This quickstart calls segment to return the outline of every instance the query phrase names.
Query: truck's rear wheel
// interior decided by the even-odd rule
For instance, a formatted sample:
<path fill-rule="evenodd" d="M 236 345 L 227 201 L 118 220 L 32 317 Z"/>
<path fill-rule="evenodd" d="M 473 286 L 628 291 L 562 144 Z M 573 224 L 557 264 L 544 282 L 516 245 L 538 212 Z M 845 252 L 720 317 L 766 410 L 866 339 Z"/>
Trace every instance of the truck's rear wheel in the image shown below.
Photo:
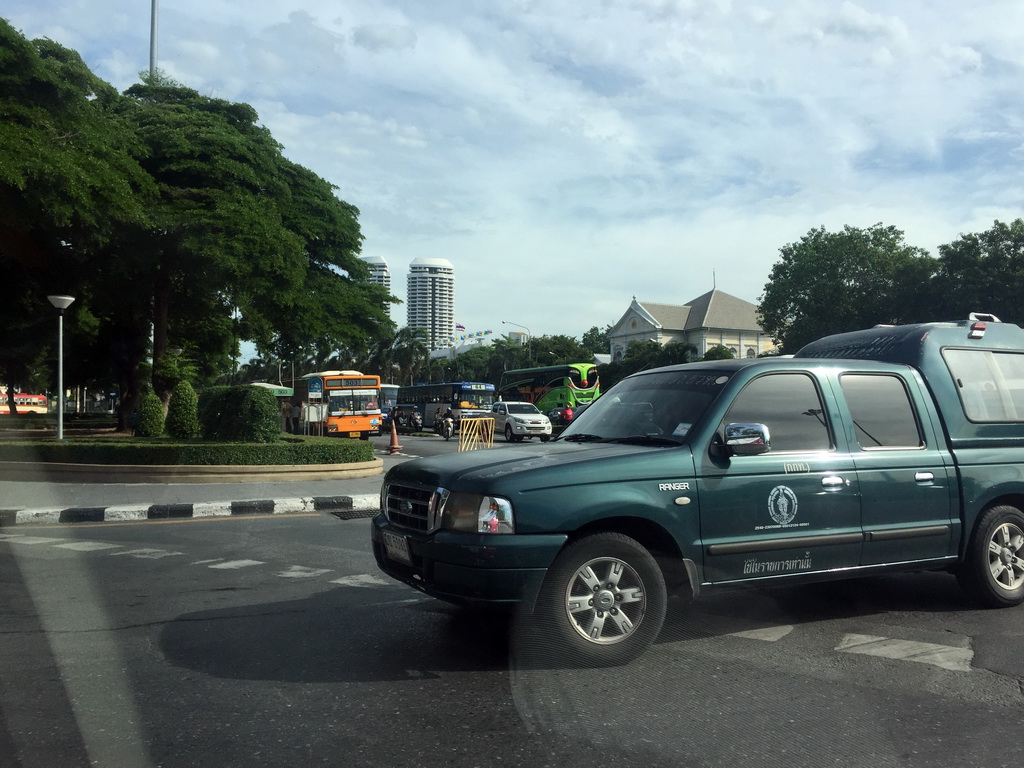
<path fill-rule="evenodd" d="M 1018 605 L 1024 602 L 1024 514 L 1017 508 L 1003 505 L 994 507 L 984 513 L 979 521 L 967 550 L 965 561 L 957 571 L 958 580 L 967 593 L 976 601 L 987 607 L 1002 607 Z"/>
<path fill-rule="evenodd" d="M 567 546 L 549 569 L 538 603 L 538 616 L 549 639 L 568 652 L 571 661 L 597 666 L 623 664 L 639 656 L 659 635 L 665 616 L 667 594 L 663 575 L 652 555 L 636 541 L 622 534 L 603 532 L 585 537 Z"/>

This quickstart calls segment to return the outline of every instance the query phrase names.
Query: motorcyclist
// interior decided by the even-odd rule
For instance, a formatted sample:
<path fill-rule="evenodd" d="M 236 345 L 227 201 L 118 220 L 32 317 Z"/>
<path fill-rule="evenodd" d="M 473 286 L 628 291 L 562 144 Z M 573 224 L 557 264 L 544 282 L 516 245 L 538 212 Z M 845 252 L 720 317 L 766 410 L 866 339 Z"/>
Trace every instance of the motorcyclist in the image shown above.
<path fill-rule="evenodd" d="M 435 423 L 435 429 L 437 433 L 443 435 L 445 426 L 451 419 L 452 429 L 452 433 L 454 433 L 454 422 L 455 424 L 454 414 L 450 407 L 445 410 L 444 414 L 437 419 Z M 441 412 L 439 408 L 437 412 Z"/>

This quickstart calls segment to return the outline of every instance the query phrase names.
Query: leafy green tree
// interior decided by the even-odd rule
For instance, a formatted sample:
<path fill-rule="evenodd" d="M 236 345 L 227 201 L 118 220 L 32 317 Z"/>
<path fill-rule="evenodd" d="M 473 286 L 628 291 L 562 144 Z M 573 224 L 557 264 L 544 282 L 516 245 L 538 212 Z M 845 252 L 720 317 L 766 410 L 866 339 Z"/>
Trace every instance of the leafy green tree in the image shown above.
<path fill-rule="evenodd" d="M 550 336 L 544 335 L 532 340 L 530 350 L 534 366 L 541 366 L 556 365 L 573 362 L 589 362 L 593 356 L 592 352 L 574 338 L 564 335 L 556 335 Z"/>
<path fill-rule="evenodd" d="M 105 261 L 121 283 L 105 291 L 98 312 L 117 337 L 117 361 L 128 404 L 139 389 L 140 362 L 152 354 L 154 389 L 166 403 L 176 381 L 165 361 L 173 348 L 185 348 L 196 365 L 200 380 L 210 381 L 231 363 L 241 339 L 253 340 L 262 354 L 279 360 L 314 355 L 325 358 L 340 345 L 378 335 L 392 327 L 386 308 L 391 298 L 381 286 L 368 282 L 368 267 L 356 257 L 361 243 L 356 209 L 336 197 L 332 186 L 308 170 L 288 161 L 250 106 L 207 97 L 158 75 L 130 88 L 120 114 L 131 123 L 143 145 L 139 161 L 157 184 L 148 206 L 152 224 L 126 229 L 104 252 Z M 146 347 L 151 328 L 152 349 Z"/>
<path fill-rule="evenodd" d="M 45 270 L 52 279 L 88 255 L 88 247 L 104 241 L 127 222 L 139 222 L 145 219 L 145 197 L 138 197 L 153 186 L 132 153 L 138 144 L 129 127 L 115 112 L 123 99 L 114 88 L 91 73 L 76 53 L 46 39 L 30 41 L 0 18 L 0 241 L 4 258 Z M 70 279 L 67 285 L 54 285 L 54 291 L 74 286 Z"/>
<path fill-rule="evenodd" d="M 591 352 L 597 354 L 607 354 L 610 348 L 609 335 L 613 327 L 609 324 L 602 331 L 596 326 L 594 326 L 584 333 L 580 341 L 581 345 Z"/>
<path fill-rule="evenodd" d="M 72 386 L 80 372 L 77 362 L 89 354 L 98 325 L 90 322 L 86 301 L 98 276 L 96 252 L 118 232 L 145 221 L 145 199 L 154 186 L 135 158 L 138 143 L 129 125 L 117 115 L 122 99 L 114 88 L 93 75 L 75 53 L 49 40 L 30 41 L 0 18 L 0 269 L 4 276 L 0 288 L 0 379 L 17 386 L 47 380 L 55 365 L 54 311 L 45 298 L 49 294 L 72 294 L 78 299 L 66 316 L 65 329 L 75 353 L 66 358 L 65 383 Z"/>
<path fill-rule="evenodd" d="M 789 354 L 808 342 L 825 335 L 859 329 L 882 323 L 917 322 L 931 313 L 926 291 L 937 262 L 923 250 L 905 243 L 903 233 L 894 227 L 877 224 L 866 229 L 847 226 L 840 232 L 829 232 L 822 228 L 812 230 L 799 241 L 782 247 L 780 260 L 773 266 L 759 306 L 760 325 Z"/>
<path fill-rule="evenodd" d="M 1024 220 L 1019 218 L 1008 224 L 997 220 L 989 230 L 980 233 L 964 234 L 953 242 L 939 247 L 938 269 L 932 294 L 937 302 L 935 319 L 966 319 L 970 312 L 982 312 L 996 315 L 1005 322 L 1020 324 L 1024 321 L 1024 309 L 1021 305 L 1021 297 L 1024 293 Z"/>

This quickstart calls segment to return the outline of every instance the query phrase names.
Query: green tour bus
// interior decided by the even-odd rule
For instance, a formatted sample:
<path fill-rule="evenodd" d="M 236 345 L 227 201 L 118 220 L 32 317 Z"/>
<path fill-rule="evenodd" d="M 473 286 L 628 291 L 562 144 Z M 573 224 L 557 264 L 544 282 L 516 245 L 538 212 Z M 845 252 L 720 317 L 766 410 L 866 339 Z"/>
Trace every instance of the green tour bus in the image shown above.
<path fill-rule="evenodd" d="M 502 401 L 522 401 L 534 403 L 541 412 L 546 414 L 553 409 L 566 406 L 574 408 L 592 402 L 600 394 L 597 367 L 591 363 L 570 363 L 559 365 L 505 371 L 502 375 L 497 394 Z"/>

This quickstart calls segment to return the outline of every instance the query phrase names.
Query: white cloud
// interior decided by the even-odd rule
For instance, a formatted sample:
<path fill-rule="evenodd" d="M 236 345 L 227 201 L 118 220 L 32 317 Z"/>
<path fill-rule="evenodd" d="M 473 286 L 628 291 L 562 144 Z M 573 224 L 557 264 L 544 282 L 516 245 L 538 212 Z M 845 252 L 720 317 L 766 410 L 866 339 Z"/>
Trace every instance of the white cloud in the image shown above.
<path fill-rule="evenodd" d="M 942 1 L 817 3 L 810 0 L 763 0 L 757 4 L 695 0 L 520 0 L 498 3 L 424 3 L 417 0 L 366 0 L 341 6 L 328 0 L 179 0 L 161 8 L 160 66 L 203 93 L 253 104 L 289 156 L 339 186 L 339 195 L 360 208 L 366 253 L 387 257 L 401 298 L 407 264 L 421 255 L 449 258 L 456 266 L 458 319 L 469 327 L 500 329 L 501 318 L 522 323 L 536 333 L 578 333 L 617 321 L 634 294 L 649 301 L 684 301 L 717 286 L 747 300 L 757 300 L 780 248 L 816 227 L 869 226 L 879 221 L 905 229 L 909 242 L 929 248 L 1020 214 L 1024 199 L 1020 170 L 1024 113 L 1018 94 L 1024 58 L 1017 31 L 1024 21 L 1024 7 Z M 30 36 L 47 36 L 76 49 L 100 76 L 125 89 L 148 64 L 149 11 L 110 0 L 12 0 L 7 17 Z M 512 304 L 496 296 L 496 286 L 525 274 L 539 281 L 540 299 Z"/>

